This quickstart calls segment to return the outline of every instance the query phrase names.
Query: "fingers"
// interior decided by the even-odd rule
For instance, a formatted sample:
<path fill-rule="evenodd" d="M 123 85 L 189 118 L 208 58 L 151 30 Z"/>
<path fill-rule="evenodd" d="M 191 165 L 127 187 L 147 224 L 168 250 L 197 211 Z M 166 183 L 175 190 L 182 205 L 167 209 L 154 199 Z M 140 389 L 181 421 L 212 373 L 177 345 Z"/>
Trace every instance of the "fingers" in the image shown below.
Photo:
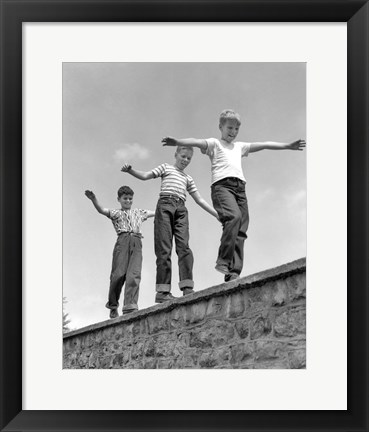
<path fill-rule="evenodd" d="M 175 146 L 176 144 L 176 140 L 172 137 L 167 136 L 167 137 L 162 138 L 161 142 L 163 143 L 163 146 Z"/>
<path fill-rule="evenodd" d="M 122 172 L 126 172 L 130 170 L 132 167 L 130 164 L 124 164 L 122 168 L 121 169 Z"/>

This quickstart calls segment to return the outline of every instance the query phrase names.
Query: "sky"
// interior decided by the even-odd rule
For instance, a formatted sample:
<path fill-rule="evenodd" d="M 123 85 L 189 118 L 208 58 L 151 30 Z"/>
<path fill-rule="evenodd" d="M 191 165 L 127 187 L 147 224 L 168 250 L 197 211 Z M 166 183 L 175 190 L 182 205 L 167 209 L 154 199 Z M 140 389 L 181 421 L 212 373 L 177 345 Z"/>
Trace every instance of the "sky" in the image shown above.
<path fill-rule="evenodd" d="M 107 300 L 113 248 L 116 240 L 116 233 L 110 220 L 97 212 L 83 192 L 87 189 L 94 191 L 100 203 L 106 208 L 118 208 L 117 191 L 121 185 L 129 185 L 135 192 L 132 208 L 155 210 L 160 188 L 160 179 L 142 181 L 120 171 L 123 164 L 128 163 L 138 170 L 148 171 L 164 162 L 174 163 L 175 147 L 162 147 L 161 139 L 168 135 L 178 138 L 220 138 L 219 115 L 224 108 L 233 109 L 240 114 L 242 122 L 237 140 L 246 142 L 265 141 L 289 142 L 306 138 L 306 63 L 63 63 L 63 295 L 66 299 L 65 310 L 69 315 L 71 329 L 76 329 L 108 319 L 109 310 L 104 307 Z M 244 267 L 241 278 L 306 256 L 306 151 L 277 151 L 263 150 L 242 159 L 250 216 L 250 223 L 245 248 Z M 222 231 L 220 223 L 187 196 L 186 205 L 189 211 L 190 245 L 194 255 L 194 272 L 195 292 L 224 282 L 223 275 L 214 269 Z M 143 265 L 138 306 L 142 309 L 155 305 L 155 261 L 152 217 L 142 224 L 143 244 Z M 201 195 L 210 205 L 210 159 L 195 148 L 193 159 L 185 171 L 192 176 Z M 179 297 L 177 255 L 172 251 L 172 294 Z"/>

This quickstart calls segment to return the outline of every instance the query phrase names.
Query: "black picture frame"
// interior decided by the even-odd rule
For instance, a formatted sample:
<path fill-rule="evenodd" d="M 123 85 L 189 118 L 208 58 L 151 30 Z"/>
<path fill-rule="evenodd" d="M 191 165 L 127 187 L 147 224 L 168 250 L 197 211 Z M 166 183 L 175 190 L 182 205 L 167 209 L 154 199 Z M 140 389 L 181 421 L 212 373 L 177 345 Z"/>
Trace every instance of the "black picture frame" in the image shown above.
<path fill-rule="evenodd" d="M 1 135 L 0 176 L 1 180 L 0 301 L 1 314 L 0 343 L 0 427 L 1 431 L 114 431 L 278 431 L 296 430 L 301 431 L 369 431 L 368 363 L 368 216 L 369 86 L 369 5 L 367 1 L 337 0 L 330 1 L 234 0 L 125 1 L 83 0 L 67 1 L 1 0 Z M 348 48 L 348 268 L 348 411 L 144 411 L 140 411 L 22 411 L 22 22 L 118 22 L 164 22 L 347 22 Z M 341 233 L 337 232 L 337 247 L 340 247 Z M 339 202 L 336 211 L 344 211 Z M 333 147 L 335 143 L 325 143 Z"/>

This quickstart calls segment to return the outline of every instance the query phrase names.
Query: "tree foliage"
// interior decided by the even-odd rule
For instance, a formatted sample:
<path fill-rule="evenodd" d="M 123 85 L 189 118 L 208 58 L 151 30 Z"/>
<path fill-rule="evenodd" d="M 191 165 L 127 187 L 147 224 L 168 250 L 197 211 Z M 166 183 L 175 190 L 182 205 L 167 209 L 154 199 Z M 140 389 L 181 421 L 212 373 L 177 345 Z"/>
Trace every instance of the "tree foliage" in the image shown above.
<path fill-rule="evenodd" d="M 63 297 L 63 333 L 65 333 L 71 330 L 69 327 L 69 323 L 72 321 L 69 318 L 69 314 L 65 312 L 64 307 L 67 302 L 66 297 Z"/>

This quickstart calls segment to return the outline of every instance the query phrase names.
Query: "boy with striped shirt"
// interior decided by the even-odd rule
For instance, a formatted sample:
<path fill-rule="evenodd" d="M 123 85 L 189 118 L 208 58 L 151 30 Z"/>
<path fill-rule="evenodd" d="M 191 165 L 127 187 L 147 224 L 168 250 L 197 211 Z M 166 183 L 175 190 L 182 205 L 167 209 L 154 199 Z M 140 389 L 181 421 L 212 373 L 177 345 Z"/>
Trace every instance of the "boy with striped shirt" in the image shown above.
<path fill-rule="evenodd" d="M 165 163 L 147 172 L 139 171 L 126 164 L 122 167 L 121 171 L 126 172 L 141 180 L 147 180 L 161 177 L 161 188 L 155 214 L 154 227 L 154 234 L 156 261 L 156 303 L 161 303 L 174 298 L 171 292 L 171 257 L 173 236 L 176 242 L 176 251 L 178 256 L 179 276 L 180 280 L 179 287 L 184 295 L 192 293 L 194 285 L 193 276 L 193 255 L 189 245 L 189 234 L 188 213 L 185 205 L 186 190 L 199 206 L 218 219 L 217 213 L 201 196 L 191 176 L 185 173 L 184 169 L 189 165 L 193 155 L 193 149 L 179 146 L 175 153 L 175 165 Z"/>

